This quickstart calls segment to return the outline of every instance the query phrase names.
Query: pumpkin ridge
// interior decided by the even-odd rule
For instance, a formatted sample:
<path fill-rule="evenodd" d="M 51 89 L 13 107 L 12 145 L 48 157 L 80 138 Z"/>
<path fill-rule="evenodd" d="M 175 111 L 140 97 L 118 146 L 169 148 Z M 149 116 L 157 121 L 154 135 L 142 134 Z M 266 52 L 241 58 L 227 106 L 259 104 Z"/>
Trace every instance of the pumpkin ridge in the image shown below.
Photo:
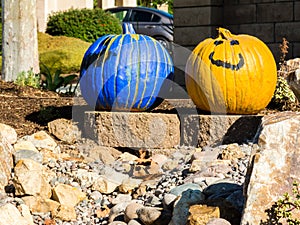
<path fill-rule="evenodd" d="M 131 90 L 131 84 L 132 80 L 130 74 L 130 72 L 127 68 L 125 72 L 126 74 L 127 79 L 128 77 L 128 86 L 129 94 L 128 92 L 125 108 L 127 108 L 131 109 L 133 104 L 131 102 L 130 104 L 131 94 L 130 96 Z M 128 56 L 127 58 L 126 56 L 126 63 L 128 66 L 128 61 L 127 61 L 129 58 L 129 64 L 131 67 L 132 63 L 132 53 L 134 49 L 135 48 L 130 48 L 130 52 Z M 130 38 L 130 43 L 127 43 L 124 47 L 122 44 L 122 48 L 123 48 L 127 45 L 129 44 L 130 46 L 137 41 L 133 41 L 135 40 Z M 129 35 L 131 38 L 130 34 Z"/>
<path fill-rule="evenodd" d="M 140 101 L 138 105 L 138 108 L 140 108 L 143 102 L 144 97 L 146 92 L 147 85 L 148 73 L 148 65 L 149 65 L 147 62 L 146 66 L 146 70 L 144 84 L 144 89 L 143 89 Z M 146 41 L 146 38 L 143 37 L 144 41 L 145 39 L 146 52 L 148 52 L 149 47 L 148 46 L 148 41 Z M 145 61 L 147 61 L 147 56 L 146 59 Z M 145 106 L 146 107 L 148 104 L 145 105 Z M 141 63 L 143 63 L 142 60 Z"/>
<path fill-rule="evenodd" d="M 141 100 L 136 98 L 138 97 L 138 95 L 139 91 L 138 93 L 139 88 L 140 76 L 140 68 L 141 64 L 140 57 L 140 43 L 141 45 L 140 41 L 142 40 L 137 40 L 135 39 L 134 43 L 136 43 L 137 47 L 137 56 L 138 60 L 136 72 L 137 72 L 137 79 L 135 79 L 136 83 L 135 84 L 135 90 L 133 100 L 132 100 L 130 108 L 133 108 L 136 103 L 137 100 Z M 132 64 L 133 63 L 129 64 L 132 65 Z"/>
<path fill-rule="evenodd" d="M 145 104 L 147 105 L 151 102 L 153 94 L 154 94 L 157 87 L 156 88 L 157 84 L 157 79 L 158 81 L 157 76 L 160 75 L 156 72 L 158 71 L 157 66 L 158 66 L 156 63 L 155 67 L 157 68 L 153 71 L 155 71 L 154 88 L 153 87 L 152 91 L 147 103 Z M 153 44 L 155 48 L 155 53 L 157 57 L 157 61 L 161 62 L 160 57 L 160 53 L 159 55 L 158 50 L 157 43 L 153 42 L 150 43 Z"/>
<path fill-rule="evenodd" d="M 107 77 L 106 70 L 105 72 L 106 60 L 108 59 L 110 52 L 110 48 L 112 44 L 119 36 L 115 36 L 107 43 L 107 47 L 105 51 L 102 59 L 101 70 L 102 70 L 101 75 L 102 73 L 103 86 L 101 87 L 102 93 L 103 98 L 105 103 L 105 107 L 108 107 L 109 105 L 109 101 L 104 93 L 105 93 L 107 88 L 106 85 L 108 80 Z"/>
<path fill-rule="evenodd" d="M 202 87 L 202 84 L 204 84 L 205 78 L 203 74 L 201 72 L 201 68 L 203 68 L 204 66 L 205 70 L 208 66 L 202 59 L 205 52 L 205 48 L 201 46 L 201 48 L 199 45 L 199 49 L 195 50 L 197 51 L 196 57 L 195 55 L 196 60 L 194 61 L 199 61 L 199 64 L 197 68 L 197 74 L 201 75 L 196 77 L 197 79 L 193 76 L 193 79 L 196 80 L 196 89 L 198 89 L 197 94 L 198 99 L 202 99 L 200 101 L 204 108 L 208 111 L 210 110 L 209 101 L 209 100 Z M 211 76 L 211 73 L 208 75 Z M 212 71 L 211 69 L 210 67 L 210 71 Z M 203 95 L 201 94 L 199 93 L 203 93 Z M 200 57 L 198 56 L 201 55 Z"/>
<path fill-rule="evenodd" d="M 117 48 L 118 50 L 116 58 L 115 68 L 114 71 L 118 71 L 119 67 L 120 58 L 121 56 L 120 52 L 121 52 L 125 36 L 123 34 L 120 39 L 120 43 L 119 41 Z M 117 76 L 114 76 L 114 91 L 115 95 L 114 93 L 116 99 L 117 99 L 117 98 L 119 91 L 117 89 L 118 85 L 118 81 Z M 119 100 L 115 100 L 113 104 L 115 104 L 115 108 L 116 108 L 120 107 L 118 105 L 118 101 Z"/>
<path fill-rule="evenodd" d="M 254 45 L 252 50 L 253 52 L 254 53 L 249 55 L 251 55 L 252 62 L 255 63 L 255 71 L 250 71 L 249 74 L 251 73 L 252 75 L 253 76 L 249 75 L 249 79 L 255 79 L 253 80 L 259 79 L 259 84 L 262 84 L 263 80 L 263 77 L 260 73 L 259 75 L 259 71 L 262 71 L 262 63 L 260 57 L 259 58 L 261 49 L 257 49 L 255 45 Z M 258 104 L 256 99 L 257 99 L 254 93 L 250 91 L 251 95 L 248 99 L 249 103 L 249 109 L 246 110 L 252 111 L 253 109 L 253 105 L 254 101 L 256 106 Z M 253 85 L 251 81 L 250 83 L 250 90 L 254 89 L 253 88 Z M 260 92 L 259 94 L 261 94 Z M 260 60 L 257 60 L 258 59 Z"/>
<path fill-rule="evenodd" d="M 249 99 L 248 101 L 252 102 L 252 94 L 249 96 L 244 94 L 251 93 L 249 90 L 253 89 L 251 88 L 252 82 L 250 82 L 250 78 L 251 76 L 249 66 L 249 58 L 247 57 L 247 61 L 245 63 L 245 71 L 247 72 L 247 76 L 242 77 L 243 79 L 247 78 L 247 82 L 244 83 L 249 84 L 245 86 L 247 87 L 243 86 L 243 87 L 240 94 L 239 101 L 237 99 L 237 111 L 240 111 L 240 108 L 243 102 L 247 101 L 247 99 Z M 239 44 L 239 50 L 244 56 L 244 57 L 247 56 L 246 51 Z M 234 74 L 235 78 L 237 76 L 236 73 Z M 252 62 L 254 62 L 253 59 L 254 58 L 251 58 Z M 247 90 L 244 89 L 247 88 Z M 246 111 L 248 110 L 247 108 Z M 250 85 L 250 89 L 249 87 Z M 251 55 L 252 57 L 252 54 Z"/>
<path fill-rule="evenodd" d="M 98 56 L 97 61 L 98 59 L 101 60 L 101 58 L 103 63 L 104 61 L 104 56 L 106 51 L 108 51 L 108 49 L 107 47 L 112 40 L 113 36 L 109 37 L 111 38 L 105 40 L 104 45 L 103 43 L 104 50 L 103 54 L 98 54 Z M 97 76 L 96 75 L 92 77 L 94 77 L 94 81 L 92 83 L 96 86 L 96 90 L 97 90 L 98 84 L 97 80 L 101 78 Z M 97 105 L 100 103 L 98 102 L 102 102 L 107 105 L 107 102 L 105 98 L 101 99 L 97 97 L 97 100 L 96 105 Z M 102 74 L 102 81 L 103 81 L 105 77 L 104 76 L 103 72 L 104 68 L 103 66 L 104 66 L 102 62 L 102 67 L 101 66 Z M 104 90 L 103 89 L 104 86 L 102 84 L 102 87 L 100 87 L 99 93 L 96 93 L 101 96 L 100 93 L 101 92 L 103 93 Z M 95 62 L 95 67 L 96 69 L 97 65 Z M 96 74 L 96 70 L 94 70 L 95 75 Z M 100 82 L 103 83 L 105 83 L 104 82 Z"/>
<path fill-rule="evenodd" d="M 234 97 L 233 110 L 236 111 L 238 107 L 238 98 L 239 96 L 237 95 L 239 87 L 238 89 L 237 86 L 238 88 L 237 80 L 235 79 L 233 79 L 234 83 L 233 81 L 234 85 L 234 89 L 233 93 L 236 93 L 233 95 Z M 230 51 L 232 54 L 232 58 L 234 59 L 236 55 L 236 53 L 235 49 L 231 44 L 230 47 Z M 232 70 L 233 76 L 234 77 L 236 77 L 236 72 L 237 74 L 238 70 Z"/>

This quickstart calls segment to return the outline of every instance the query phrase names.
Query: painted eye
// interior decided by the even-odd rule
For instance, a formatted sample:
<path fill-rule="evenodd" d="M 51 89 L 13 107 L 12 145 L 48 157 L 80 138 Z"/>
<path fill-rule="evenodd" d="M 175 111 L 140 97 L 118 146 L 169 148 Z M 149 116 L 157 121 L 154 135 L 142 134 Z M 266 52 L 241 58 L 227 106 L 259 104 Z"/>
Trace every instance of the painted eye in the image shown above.
<path fill-rule="evenodd" d="M 222 44 L 224 42 L 222 40 L 218 40 L 214 42 L 215 47 L 216 46 Z"/>
<path fill-rule="evenodd" d="M 236 40 L 231 40 L 230 43 L 230 45 L 239 45 L 239 42 Z"/>

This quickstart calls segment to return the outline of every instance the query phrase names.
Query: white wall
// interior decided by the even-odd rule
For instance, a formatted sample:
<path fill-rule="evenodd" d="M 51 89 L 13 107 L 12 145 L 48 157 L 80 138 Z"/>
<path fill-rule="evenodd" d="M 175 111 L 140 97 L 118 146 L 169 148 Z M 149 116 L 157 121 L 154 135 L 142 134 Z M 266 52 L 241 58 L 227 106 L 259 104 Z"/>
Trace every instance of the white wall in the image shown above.
<path fill-rule="evenodd" d="M 59 0 L 37 0 L 37 6 L 36 4 L 37 12 L 37 17 L 38 31 L 41 32 L 45 32 L 48 17 L 51 13 L 59 11 L 63 11 L 67 10 L 71 8 L 93 8 L 93 0 L 63 0 L 65 1 Z"/>

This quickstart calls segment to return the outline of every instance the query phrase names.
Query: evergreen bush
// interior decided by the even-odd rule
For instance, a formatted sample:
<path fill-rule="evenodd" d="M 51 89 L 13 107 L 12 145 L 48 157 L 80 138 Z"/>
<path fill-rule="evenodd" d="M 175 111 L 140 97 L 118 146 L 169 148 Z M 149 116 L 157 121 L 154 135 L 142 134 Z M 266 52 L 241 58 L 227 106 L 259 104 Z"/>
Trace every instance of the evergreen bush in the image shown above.
<path fill-rule="evenodd" d="M 109 13 L 104 11 L 98 7 L 94 9 L 71 9 L 67 11 L 63 12 L 57 12 L 50 16 L 48 20 L 47 25 L 46 33 L 47 33 L 53 36 L 65 36 L 78 38 L 85 41 L 89 42 L 93 42 L 101 36 L 108 34 L 122 34 L 122 28 L 119 20 Z"/>

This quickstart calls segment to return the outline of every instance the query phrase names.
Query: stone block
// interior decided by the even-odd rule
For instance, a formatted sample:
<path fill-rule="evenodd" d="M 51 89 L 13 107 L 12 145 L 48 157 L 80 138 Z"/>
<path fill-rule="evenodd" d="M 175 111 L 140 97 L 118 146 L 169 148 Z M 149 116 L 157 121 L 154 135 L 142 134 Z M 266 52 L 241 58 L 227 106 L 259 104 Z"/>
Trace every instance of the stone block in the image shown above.
<path fill-rule="evenodd" d="M 294 2 L 295 6 L 294 7 L 294 13 L 295 19 L 296 21 L 300 21 L 300 12 L 299 14 L 300 10 L 300 2 L 298 1 Z"/>
<path fill-rule="evenodd" d="M 272 22 L 276 21 L 277 22 L 292 21 L 293 19 L 293 2 L 286 2 L 284 3 L 278 3 L 258 4 L 257 7 L 257 21 L 258 23 L 263 22 Z"/>
<path fill-rule="evenodd" d="M 122 147 L 143 148 L 141 147 L 150 148 L 171 148 L 180 144 L 180 123 L 176 114 L 149 113 L 145 112 L 140 113 L 138 112 L 100 112 L 89 111 L 85 113 L 84 131 L 87 137 L 94 139 L 101 145 L 111 147 Z"/>
<path fill-rule="evenodd" d="M 174 22 L 175 26 L 195 26 L 208 25 L 221 24 L 222 20 L 222 7 L 204 6 L 203 7 L 181 8 L 175 8 L 174 11 Z"/>
<path fill-rule="evenodd" d="M 196 0 L 177 0 L 175 1 L 174 2 L 174 8 L 179 7 L 189 7 L 202 6 L 217 5 L 221 5 L 223 4 L 223 0 L 200 0 L 202 1 Z"/>
<path fill-rule="evenodd" d="M 176 27 L 176 23 L 175 25 L 174 34 L 174 42 L 179 45 L 187 47 L 187 46 L 194 47 L 200 43 L 198 42 L 200 42 L 209 37 L 215 37 L 217 33 L 216 28 L 219 26 L 208 26 L 188 27 Z"/>
<path fill-rule="evenodd" d="M 224 4 L 232 5 L 233 4 L 256 4 L 265 3 L 274 2 L 274 0 L 224 0 Z"/>
<path fill-rule="evenodd" d="M 229 28 L 233 34 L 247 34 L 252 35 L 258 38 L 264 42 L 267 43 L 271 43 L 275 41 L 274 38 L 274 27 L 273 23 L 259 23 L 254 24 L 247 24 L 235 25 L 229 26 Z"/>
<path fill-rule="evenodd" d="M 293 59 L 295 57 L 299 57 L 300 47 L 300 42 L 296 43 L 294 43 L 293 46 Z"/>
<path fill-rule="evenodd" d="M 246 4 L 242 5 L 225 5 L 224 8 L 224 24 L 236 24 L 251 23 L 255 23 L 256 21 L 256 5 L 254 4 Z"/>
<path fill-rule="evenodd" d="M 281 42 L 283 37 L 284 37 L 290 42 L 298 42 L 300 39 L 300 22 L 292 22 L 288 23 L 276 23 L 275 26 L 275 38 L 276 42 Z"/>
<path fill-rule="evenodd" d="M 261 121 L 262 116 L 256 115 L 198 115 L 184 114 L 180 115 L 181 127 L 181 144 L 188 146 L 198 146 L 202 147 L 208 145 L 213 145 L 235 143 L 241 144 L 253 140 Z"/>

